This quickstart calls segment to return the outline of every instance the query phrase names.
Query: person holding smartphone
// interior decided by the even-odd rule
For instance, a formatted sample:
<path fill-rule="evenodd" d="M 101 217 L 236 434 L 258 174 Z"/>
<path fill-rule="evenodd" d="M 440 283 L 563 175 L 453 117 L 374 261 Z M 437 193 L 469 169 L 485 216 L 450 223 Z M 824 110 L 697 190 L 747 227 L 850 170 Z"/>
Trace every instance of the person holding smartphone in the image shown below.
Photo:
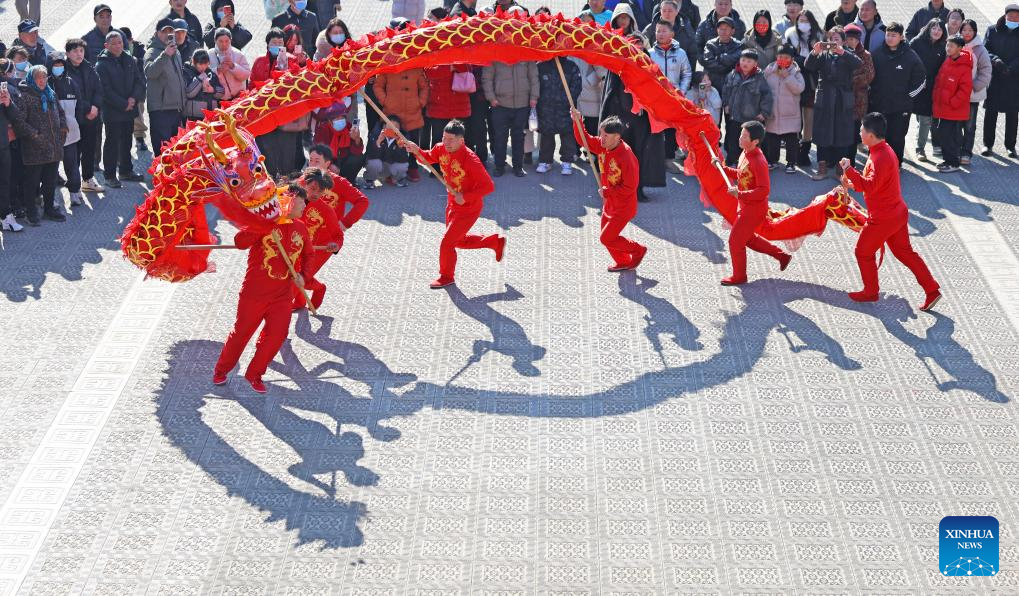
<path fill-rule="evenodd" d="M 818 146 L 818 167 L 811 179 L 818 181 L 826 179 L 831 165 L 836 171 L 836 180 L 841 176 L 838 165 L 839 159 L 845 155 L 847 147 L 854 143 L 853 116 L 855 101 L 853 90 L 853 75 L 855 70 L 862 65 L 862 61 L 854 53 L 843 48 L 845 37 L 844 28 L 837 26 L 828 31 L 828 42 L 816 42 L 805 62 L 805 70 L 819 72 L 819 79 L 813 114 L 813 140 Z"/>
<path fill-rule="evenodd" d="M 230 32 L 230 43 L 235 49 L 242 50 L 252 39 L 252 33 L 237 21 L 234 0 L 215 0 L 212 4 L 212 21 L 205 25 L 203 40 L 206 47 L 213 48 L 217 46 L 218 32 L 221 28 Z"/>

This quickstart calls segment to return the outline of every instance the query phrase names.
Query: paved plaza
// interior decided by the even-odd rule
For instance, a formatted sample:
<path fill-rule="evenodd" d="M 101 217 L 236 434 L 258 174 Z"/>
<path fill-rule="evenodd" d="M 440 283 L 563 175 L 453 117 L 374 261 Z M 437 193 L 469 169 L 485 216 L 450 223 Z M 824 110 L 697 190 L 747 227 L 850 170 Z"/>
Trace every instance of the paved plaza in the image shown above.
<path fill-rule="evenodd" d="M 237 376 L 222 388 L 211 385 L 211 366 L 233 321 L 245 254 L 216 252 L 217 272 L 177 286 L 148 280 L 120 256 L 117 239 L 147 188 L 131 182 L 74 209 L 67 222 L 5 235 L 0 267 L 0 594 L 336 594 L 1019 594 L 1019 227 L 1019 161 L 977 157 L 967 173 L 941 175 L 929 164 L 908 163 L 902 173 L 914 241 L 946 292 L 934 314 L 915 310 L 923 295 L 906 269 L 889 257 L 881 269 L 884 298 L 876 304 L 853 304 L 844 293 L 859 287 L 852 232 L 836 225 L 804 244 L 785 273 L 760 254 L 750 256 L 751 283 L 730 289 L 717 282 L 728 273 L 727 232 L 718 213 L 701 205 L 696 179 L 672 174 L 666 189 L 655 189 L 628 230 L 651 250 L 638 272 L 607 274 L 608 255 L 598 241 L 599 202 L 586 165 L 567 178 L 557 172 L 498 178 L 477 229 L 508 234 L 507 258 L 498 265 L 487 250 L 461 254 L 457 286 L 432 292 L 446 197 L 434 180 L 371 192 L 372 207 L 320 275 L 330 289 L 319 316 L 296 315 L 292 333 L 266 378 L 270 393 L 259 397 Z M 946 515 L 994 515 L 1001 523 L 1001 574 L 992 578 L 943 578 L 938 567 L 938 522 Z M 42 34 L 61 40 L 91 28 L 91 3 L 46 0 Z M 801 207 L 834 184 L 774 172 L 772 203 Z M 342 14 L 358 34 L 387 22 L 389 3 L 350 0 Z M 145 2 L 111 2 L 146 39 L 162 11 Z M 261 52 L 267 26 L 260 3 L 240 1 L 240 20 L 256 34 L 248 56 Z M 997 1 L 959 4 L 983 26 L 1000 15 Z M 906 19 L 920 3 L 896 0 L 880 6 L 885 21 Z M 0 31 L 14 31 L 14 2 L 0 2 Z M 216 218 L 217 235 L 228 243 L 236 230 Z M 744 18 L 765 3 L 736 1 Z M 206 22 L 208 2 L 190 7 Z M 578 7 L 556 0 L 552 9 L 574 12 Z"/>

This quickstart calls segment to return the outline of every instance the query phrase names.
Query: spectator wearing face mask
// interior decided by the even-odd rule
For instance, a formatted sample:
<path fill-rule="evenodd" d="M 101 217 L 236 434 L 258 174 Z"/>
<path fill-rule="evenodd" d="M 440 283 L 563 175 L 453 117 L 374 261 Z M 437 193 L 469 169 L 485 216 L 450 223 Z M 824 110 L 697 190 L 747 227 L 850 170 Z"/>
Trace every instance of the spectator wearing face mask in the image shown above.
<path fill-rule="evenodd" d="M 772 20 L 770 12 L 766 10 L 759 10 L 754 17 L 752 30 L 748 31 L 744 38 L 744 47 L 756 51 L 759 57 L 759 66 L 763 69 L 775 61 L 779 48 L 782 44 L 782 37 L 772 29 Z"/>
<path fill-rule="evenodd" d="M 332 156 L 330 160 L 337 166 L 338 173 L 352 183 L 356 181 L 357 174 L 365 166 L 364 145 L 357 116 L 357 105 L 349 96 L 335 103 L 330 108 L 321 110 L 313 117 L 317 120 L 314 137 L 315 146 L 325 146 Z"/>
<path fill-rule="evenodd" d="M 187 98 L 183 115 L 188 120 L 201 120 L 205 118 L 204 111 L 213 111 L 219 107 L 219 102 L 223 99 L 224 89 L 215 71 L 210 68 L 210 60 L 209 53 L 203 49 L 198 49 L 192 56 L 192 60 L 184 66 L 185 94 Z"/>
<path fill-rule="evenodd" d="M 64 141 L 62 159 L 70 201 L 73 206 L 81 205 L 81 174 L 78 161 L 79 155 L 78 144 L 81 138 L 79 122 L 84 119 L 86 102 L 83 97 L 81 89 L 73 78 L 69 76 L 66 67 L 68 60 L 65 52 L 55 51 L 50 54 L 49 83 L 65 116 L 67 132 Z M 62 212 L 63 200 L 55 196 L 53 208 Z"/>
<path fill-rule="evenodd" d="M 1006 6 L 1004 15 L 985 33 L 984 42 L 992 63 L 992 78 L 984 108 L 985 114 L 983 137 L 985 148 L 981 155 L 988 156 L 994 155 L 995 136 L 999 114 L 1005 114 L 1005 133 L 1004 144 L 1010 158 L 1016 158 L 1017 129 L 1019 129 L 1019 4 L 1012 3 Z"/>
<path fill-rule="evenodd" d="M 10 61 L 12 65 L 12 77 L 19 81 L 26 78 L 28 70 L 32 65 L 29 61 L 29 55 L 26 49 L 20 46 L 11 47 L 7 52 L 7 57 Z"/>
<path fill-rule="evenodd" d="M 211 8 L 212 14 L 212 22 L 206 24 L 203 39 L 207 48 L 214 48 L 217 44 L 216 42 L 220 29 L 226 29 L 230 34 L 230 43 L 236 49 L 241 50 L 250 42 L 253 36 L 236 18 L 236 11 L 233 0 L 213 0 Z"/>
<path fill-rule="evenodd" d="M 330 19 L 327 26 L 319 35 L 316 41 L 316 51 L 314 56 L 314 60 L 318 61 L 328 57 L 334 48 L 342 48 L 351 37 L 351 34 L 348 27 L 344 21 L 338 17 Z"/>
<path fill-rule="evenodd" d="M 231 34 L 229 29 L 221 28 L 216 31 L 214 48 L 209 52 L 210 60 L 210 68 L 215 71 L 224 90 L 222 100 L 230 100 L 236 97 L 246 89 L 248 80 L 251 75 L 251 69 L 245 54 L 231 45 Z"/>
<path fill-rule="evenodd" d="M 771 90 L 773 105 L 771 114 L 765 122 L 766 134 L 764 151 L 771 170 L 779 167 L 780 146 L 784 143 L 786 150 L 785 154 L 786 173 L 795 174 L 798 160 L 798 138 L 802 125 L 801 121 L 800 96 L 805 88 L 805 82 L 799 67 L 793 59 L 795 52 L 793 48 L 786 46 L 779 50 L 776 61 L 764 68 L 764 76 Z"/>
<path fill-rule="evenodd" d="M 302 49 L 309 49 L 315 47 L 316 40 L 320 32 L 320 27 L 317 15 L 308 9 L 308 2 L 304 0 L 290 0 L 287 9 L 272 19 L 272 27 L 283 30 L 289 25 L 294 25 L 300 33 Z"/>
<path fill-rule="evenodd" d="M 272 73 L 279 71 L 284 72 L 288 71 L 295 72 L 299 69 L 296 59 L 286 51 L 284 43 L 284 35 L 282 29 L 272 28 L 267 34 L 265 40 L 267 48 L 266 54 L 256 57 L 252 65 L 250 79 L 252 83 L 267 81 L 272 78 Z"/>

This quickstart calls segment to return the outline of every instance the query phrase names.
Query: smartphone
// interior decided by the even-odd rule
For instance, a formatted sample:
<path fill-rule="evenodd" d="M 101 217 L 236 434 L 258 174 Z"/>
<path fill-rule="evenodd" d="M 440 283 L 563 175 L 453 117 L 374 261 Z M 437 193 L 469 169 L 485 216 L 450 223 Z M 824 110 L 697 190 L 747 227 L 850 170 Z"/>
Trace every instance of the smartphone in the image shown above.
<path fill-rule="evenodd" d="M 0 94 L 7 94 L 8 92 L 8 83 L 5 81 L 1 82 L 0 83 Z"/>
<path fill-rule="evenodd" d="M 232 6 L 228 5 L 224 5 L 220 8 L 223 10 L 225 16 L 229 16 L 233 14 L 233 10 Z"/>

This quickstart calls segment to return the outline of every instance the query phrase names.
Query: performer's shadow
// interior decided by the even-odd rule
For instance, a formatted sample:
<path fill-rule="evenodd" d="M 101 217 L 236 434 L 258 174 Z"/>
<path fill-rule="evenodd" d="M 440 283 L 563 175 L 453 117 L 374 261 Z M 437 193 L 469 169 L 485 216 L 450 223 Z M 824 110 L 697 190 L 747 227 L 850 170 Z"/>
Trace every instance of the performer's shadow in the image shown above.
<path fill-rule="evenodd" d="M 647 309 L 648 314 L 644 316 L 645 326 L 643 332 L 655 351 L 660 355 L 664 364 L 662 336 L 670 337 L 677 347 L 689 351 L 703 350 L 703 346 L 698 340 L 701 331 L 669 300 L 653 295 L 650 291 L 660 283 L 656 280 L 642 277 L 633 271 L 620 273 L 618 283 L 621 296 Z"/>
<path fill-rule="evenodd" d="M 523 327 L 515 320 L 501 313 L 490 305 L 495 302 L 520 300 L 525 296 L 508 283 L 504 292 L 485 295 L 469 298 L 455 285 L 447 286 L 446 290 L 454 305 L 463 313 L 486 326 L 492 334 L 492 341 L 475 340 L 470 359 L 457 376 L 473 364 L 479 362 L 488 351 L 495 352 L 512 358 L 512 367 L 519 375 L 530 377 L 538 376 L 541 372 L 534 363 L 543 359 L 546 354 L 546 348 L 532 343 Z"/>

